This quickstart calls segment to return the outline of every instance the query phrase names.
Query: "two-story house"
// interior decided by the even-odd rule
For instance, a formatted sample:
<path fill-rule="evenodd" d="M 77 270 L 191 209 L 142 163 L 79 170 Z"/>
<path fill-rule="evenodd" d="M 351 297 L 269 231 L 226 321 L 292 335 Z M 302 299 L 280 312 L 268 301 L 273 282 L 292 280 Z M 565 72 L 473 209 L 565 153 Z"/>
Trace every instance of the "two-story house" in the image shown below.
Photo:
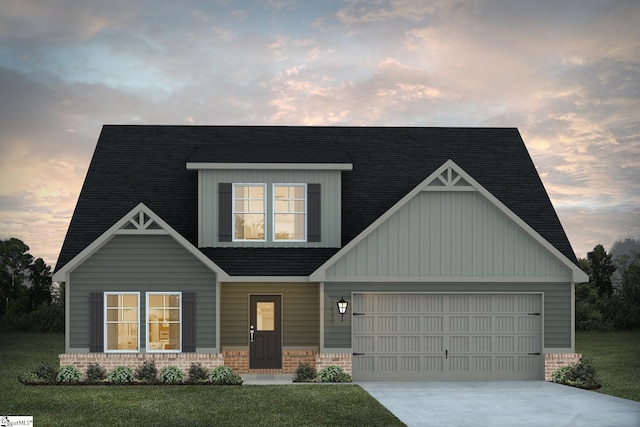
<path fill-rule="evenodd" d="M 293 372 L 301 361 L 320 368 L 332 364 L 343 367 L 357 379 L 542 379 L 553 364 L 574 361 L 574 285 L 589 279 L 577 266 L 575 255 L 517 129 L 472 128 L 204 126 L 104 126 L 59 257 L 53 280 L 66 283 L 66 349 L 59 362 L 84 368 L 89 363 L 136 366 L 146 360 L 187 369 L 192 362 L 209 367 L 225 364 L 240 372 Z M 346 313 L 340 314 L 337 302 L 347 302 Z"/>

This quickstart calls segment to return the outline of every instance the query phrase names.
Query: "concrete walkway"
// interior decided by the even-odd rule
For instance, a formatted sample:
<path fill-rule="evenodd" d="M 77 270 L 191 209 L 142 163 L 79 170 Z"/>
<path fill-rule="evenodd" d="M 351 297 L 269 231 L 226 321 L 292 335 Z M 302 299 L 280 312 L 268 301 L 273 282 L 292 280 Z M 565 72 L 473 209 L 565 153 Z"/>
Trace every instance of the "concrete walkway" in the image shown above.
<path fill-rule="evenodd" d="M 455 381 L 413 382 L 395 381 L 362 381 L 356 382 L 408 426 L 544 426 L 593 426 L 640 427 L 640 403 L 584 390 L 542 381 L 489 382 Z"/>

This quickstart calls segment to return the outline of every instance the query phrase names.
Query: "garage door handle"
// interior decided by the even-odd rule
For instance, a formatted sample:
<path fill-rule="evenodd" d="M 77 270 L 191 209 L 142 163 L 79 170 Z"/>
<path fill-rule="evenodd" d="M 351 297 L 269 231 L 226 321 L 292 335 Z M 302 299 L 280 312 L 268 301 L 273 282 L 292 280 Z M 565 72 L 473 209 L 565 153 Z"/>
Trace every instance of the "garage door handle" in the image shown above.
<path fill-rule="evenodd" d="M 445 350 L 445 359 L 448 359 L 448 350 Z"/>
<path fill-rule="evenodd" d="M 528 353 L 528 355 L 541 355 L 541 353 L 537 352 L 539 353 Z"/>
<path fill-rule="evenodd" d="M 363 356 L 366 354 L 364 353 L 352 353 L 353 356 Z"/>

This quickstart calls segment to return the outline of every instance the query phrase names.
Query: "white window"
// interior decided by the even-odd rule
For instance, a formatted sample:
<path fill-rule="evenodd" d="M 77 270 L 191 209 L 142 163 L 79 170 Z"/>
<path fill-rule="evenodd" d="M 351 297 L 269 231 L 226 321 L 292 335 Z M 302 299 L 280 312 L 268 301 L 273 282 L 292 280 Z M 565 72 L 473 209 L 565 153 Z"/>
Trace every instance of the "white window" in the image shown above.
<path fill-rule="evenodd" d="M 181 347 L 182 314 L 181 309 L 182 294 L 178 292 L 168 293 L 161 293 L 151 292 L 146 294 L 147 318 L 147 352 L 181 352 Z"/>
<path fill-rule="evenodd" d="M 265 196 L 266 188 L 266 184 L 233 184 L 233 241 L 265 241 L 265 222 L 266 200 Z"/>
<path fill-rule="evenodd" d="M 273 184 L 273 241 L 306 241 L 306 184 Z"/>
<path fill-rule="evenodd" d="M 115 293 L 107 292 L 104 299 L 105 303 L 105 342 L 104 346 L 105 352 L 135 352 L 139 351 L 139 312 L 139 293 Z"/>

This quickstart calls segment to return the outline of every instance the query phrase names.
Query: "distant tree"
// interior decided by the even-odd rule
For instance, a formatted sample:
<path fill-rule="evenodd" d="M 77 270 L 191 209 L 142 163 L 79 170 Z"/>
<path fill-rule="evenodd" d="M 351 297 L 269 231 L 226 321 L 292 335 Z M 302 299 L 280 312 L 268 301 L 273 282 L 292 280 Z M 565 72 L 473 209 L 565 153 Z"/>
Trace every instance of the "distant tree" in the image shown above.
<path fill-rule="evenodd" d="M 587 258 L 590 264 L 590 280 L 595 286 L 600 296 L 612 296 L 613 292 L 613 282 L 612 277 L 617 268 L 613 263 L 611 254 L 608 254 L 602 245 L 598 244 L 593 250 L 587 254 Z"/>
<path fill-rule="evenodd" d="M 53 299 L 52 292 L 52 282 L 51 267 L 45 264 L 44 260 L 42 258 L 38 258 L 29 266 L 30 274 L 30 278 L 31 286 L 27 289 L 27 293 L 31 306 L 31 311 L 42 305 L 50 305 Z"/>
<path fill-rule="evenodd" d="M 29 267 L 34 257 L 28 253 L 29 248 L 22 240 L 15 238 L 11 238 L 0 241 L 0 270 L 4 271 L 0 278 L 3 281 L 0 284 L 1 296 L 5 304 L 5 312 L 12 310 L 11 303 L 19 300 L 23 297 L 25 288 L 24 281 L 29 273 Z"/>

